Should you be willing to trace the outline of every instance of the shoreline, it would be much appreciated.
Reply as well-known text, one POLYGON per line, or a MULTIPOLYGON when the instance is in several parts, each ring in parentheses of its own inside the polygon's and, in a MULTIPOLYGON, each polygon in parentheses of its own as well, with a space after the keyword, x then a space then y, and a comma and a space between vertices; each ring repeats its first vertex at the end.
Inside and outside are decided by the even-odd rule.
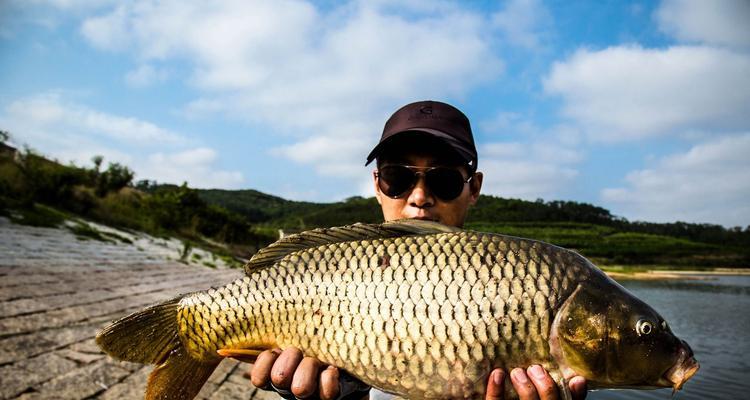
POLYGON ((659 269, 652 269, 624 270, 610 269, 605 267, 601 269, 610 277, 616 280, 620 279, 625 280, 667 280, 671 279, 690 280, 702 280, 709 279, 710 276, 750 276, 750 269, 744 268, 717 268, 705 270, 681 270, 659 269))

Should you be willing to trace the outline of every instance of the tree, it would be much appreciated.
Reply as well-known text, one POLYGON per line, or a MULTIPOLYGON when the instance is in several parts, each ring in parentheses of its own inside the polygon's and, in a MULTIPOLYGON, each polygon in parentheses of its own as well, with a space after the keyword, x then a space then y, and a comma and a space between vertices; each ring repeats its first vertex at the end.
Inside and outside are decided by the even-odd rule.
POLYGON ((99 155, 96 155, 91 159, 94 164, 94 171, 96 176, 98 176, 100 172, 101 165, 103 161, 103 156, 99 155))
POLYGON ((96 187, 96 194, 101 197, 105 196, 107 193, 120 190, 122 188, 132 184, 132 180, 134 176, 134 172, 127 167, 117 163, 110 163, 108 169, 102 173, 99 174, 96 187))

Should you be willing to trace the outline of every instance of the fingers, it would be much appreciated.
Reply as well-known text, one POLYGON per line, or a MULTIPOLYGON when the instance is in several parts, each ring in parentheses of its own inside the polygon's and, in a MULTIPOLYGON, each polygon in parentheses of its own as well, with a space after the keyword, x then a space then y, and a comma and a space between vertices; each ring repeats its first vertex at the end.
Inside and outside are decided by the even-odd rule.
POLYGON ((260 353, 249 374, 252 383, 257 387, 269 390, 271 385, 280 393, 289 392, 298 398, 304 398, 312 396, 319 391, 321 400, 335 400, 339 394, 339 370, 333 366, 323 369, 324 364, 312 357, 303 357, 301 350, 294 348, 288 348, 283 351, 279 349, 268 350, 260 353))
POLYGON ((259 388, 264 388, 270 384, 271 380, 271 370, 275 361, 281 353, 281 349, 273 349, 264 351, 258 355, 256 362, 252 366, 250 373, 250 380, 253 385, 259 388))
POLYGON ((298 349, 291 347, 281 352, 271 368, 271 381, 276 388, 285 389, 289 389, 291 386, 295 371, 303 358, 302 352, 298 349))
POLYGON ((578 376, 576 376, 571 379, 569 383, 569 387, 571 391, 573 399, 576 400, 582 400, 586 398, 587 392, 587 384, 585 378, 578 376))
POLYGON ((339 395, 339 369, 333 366, 329 366, 320 374, 319 395, 322 400, 335 400, 339 395))
POLYGON ((291 390, 294 395, 298 398, 305 398, 311 396, 318 390, 319 382, 319 371, 322 365, 321 362, 314 358, 310 357, 304 357, 297 367, 292 379, 291 390))
POLYGON ((527 370, 527 374, 533 383, 538 396, 542 400, 558 400, 558 388, 555 382, 543 367, 539 365, 532 365, 527 370))
POLYGON ((544 369, 538 365, 532 365, 525 371, 519 367, 511 371, 511 381, 521 400, 555 400, 559 399, 557 386, 554 381, 544 369))
POLYGON ((514 388, 518 394, 520 400, 538 400, 539 398, 533 383, 531 381, 524 370, 520 368, 514 368, 510 374, 512 383, 514 388))
POLYGON ((494 369, 490 374, 488 381, 487 388, 485 396, 485 400, 502 400, 504 395, 504 386, 505 372, 501 369, 494 369))

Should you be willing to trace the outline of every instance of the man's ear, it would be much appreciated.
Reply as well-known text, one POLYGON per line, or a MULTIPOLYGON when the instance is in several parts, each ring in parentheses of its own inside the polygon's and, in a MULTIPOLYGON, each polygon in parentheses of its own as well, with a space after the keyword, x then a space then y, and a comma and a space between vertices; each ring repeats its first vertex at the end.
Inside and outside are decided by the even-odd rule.
POLYGON ((378 185, 377 170, 373 170, 372 174, 373 178, 373 182, 375 191, 375 195, 376 199, 380 205, 382 205, 382 201, 381 199, 382 193, 380 190, 378 185))
POLYGON ((482 185, 483 180, 483 176, 482 172, 476 172, 470 182, 470 203, 471 205, 475 204, 479 197, 482 185))

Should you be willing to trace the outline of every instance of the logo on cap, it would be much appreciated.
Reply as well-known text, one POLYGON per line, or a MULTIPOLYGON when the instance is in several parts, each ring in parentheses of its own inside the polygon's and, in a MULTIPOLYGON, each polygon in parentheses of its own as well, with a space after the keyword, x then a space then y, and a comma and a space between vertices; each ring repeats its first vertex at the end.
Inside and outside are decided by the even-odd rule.
POLYGON ((424 106, 420 108, 420 112, 424 114, 431 114, 433 113, 433 109, 432 106, 424 106))

